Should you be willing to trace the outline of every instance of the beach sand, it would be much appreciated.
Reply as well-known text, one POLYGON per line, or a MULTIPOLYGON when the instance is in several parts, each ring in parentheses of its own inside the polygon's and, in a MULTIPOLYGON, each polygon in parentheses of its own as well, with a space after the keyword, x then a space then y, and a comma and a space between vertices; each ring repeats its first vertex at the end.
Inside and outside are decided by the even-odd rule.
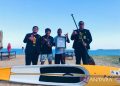
MULTIPOLYGON (((101 65, 110 66, 119 67, 120 65, 119 59, 120 57, 118 56, 92 56, 94 59, 96 63, 96 65, 101 65)), ((0 60, 0 68, 5 67, 17 66, 21 66, 25 65, 25 56, 23 55, 17 55, 15 59, 15 57, 12 57, 9 59, 5 57, 1 62, 0 60)), ((8 82, 6 81, 0 81, 0 86, 42 86, 40 85, 31 85, 19 83, 8 82)), ((75 64, 75 59, 71 60, 70 59, 72 58, 68 58, 66 61, 66 64, 75 64)), ((45 63, 46 64, 48 64, 47 60, 45 63)), ((40 62, 38 62, 38 65, 40 65, 40 62)), ((53 63, 54 65, 54 62, 53 63)))

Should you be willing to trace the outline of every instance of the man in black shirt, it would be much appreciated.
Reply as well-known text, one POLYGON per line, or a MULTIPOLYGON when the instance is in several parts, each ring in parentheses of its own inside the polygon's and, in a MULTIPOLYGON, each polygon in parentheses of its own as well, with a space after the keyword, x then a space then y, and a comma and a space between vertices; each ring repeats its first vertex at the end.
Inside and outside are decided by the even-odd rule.
POLYGON ((51 64, 52 64, 53 55, 52 54, 52 49, 54 41, 53 37, 51 36, 50 35, 51 31, 50 28, 46 28, 45 30, 45 34, 46 35, 42 36, 42 40, 41 53, 40 61, 42 65, 43 65, 47 57, 48 60, 48 63, 51 64))
POLYGON ((92 41, 92 37, 90 31, 86 29, 84 29, 84 22, 82 21, 80 21, 78 25, 79 25, 79 29, 73 31, 72 35, 71 36, 71 40, 74 40, 73 46, 76 58, 76 64, 81 64, 81 57, 83 61, 83 64, 88 64, 88 49, 90 49, 90 44, 92 41))
POLYGON ((26 65, 30 65, 32 62, 33 65, 37 65, 38 59, 40 53, 41 41, 41 37, 38 33, 37 35, 38 30, 38 26, 34 26, 32 30, 33 32, 32 33, 28 33, 25 37, 23 41, 25 44, 26 42, 25 55, 25 63, 26 65))

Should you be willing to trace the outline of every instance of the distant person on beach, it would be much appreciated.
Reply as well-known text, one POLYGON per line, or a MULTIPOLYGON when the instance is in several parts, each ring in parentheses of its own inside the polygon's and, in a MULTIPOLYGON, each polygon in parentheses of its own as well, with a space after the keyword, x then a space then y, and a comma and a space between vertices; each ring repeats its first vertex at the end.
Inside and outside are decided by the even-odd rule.
POLYGON ((46 35, 42 36, 42 41, 41 52, 40 61, 42 66, 46 60, 47 59, 48 59, 48 63, 51 64, 52 64, 53 56, 52 52, 53 42, 54 41, 52 36, 50 36, 51 32, 51 29, 50 28, 46 28, 45 30, 45 34, 46 35))
POLYGON ((11 50, 11 45, 12 44, 8 43, 7 48, 8 52, 12 51, 11 50))
POLYGON ((8 57, 10 60, 10 57, 11 45, 9 42, 7 46, 8 53, 8 57))
POLYGON ((22 50, 24 50, 24 47, 22 47, 22 50))
POLYGON ((28 33, 25 37, 23 41, 25 44, 26 42, 25 55, 25 64, 27 65, 31 65, 32 62, 32 65, 37 65, 38 59, 40 52, 41 47, 40 49, 41 45, 41 37, 38 33, 37 35, 39 29, 38 26, 34 26, 32 29, 33 32, 32 33, 28 33))
POLYGON ((74 30, 71 36, 71 40, 74 40, 73 46, 76 58, 76 64, 81 64, 81 58, 83 62, 83 64, 88 64, 88 55, 87 57, 88 53, 88 49, 90 49, 90 44, 92 41, 92 37, 90 31, 86 29, 84 29, 84 22, 82 21, 80 21, 78 25, 79 27, 79 29, 78 30, 74 30))
POLYGON ((24 54, 24 47, 22 45, 22 51, 24 54))
POLYGON ((55 64, 61 64, 59 63, 64 64, 65 64, 65 50, 66 46, 66 42, 69 43, 70 43, 70 41, 68 37, 68 34, 65 34, 65 36, 62 36, 62 29, 60 27, 57 31, 57 35, 54 39, 55 47, 55 64), (63 46, 62 43, 61 44, 62 46, 58 46, 57 44, 59 41, 59 44, 61 40, 57 40, 60 38, 64 38, 66 40, 62 41, 62 42, 65 44, 63 46), (65 45, 65 47, 62 47, 64 46, 65 45))
POLYGON ((24 47, 22 47, 23 52, 24 51, 24 47))

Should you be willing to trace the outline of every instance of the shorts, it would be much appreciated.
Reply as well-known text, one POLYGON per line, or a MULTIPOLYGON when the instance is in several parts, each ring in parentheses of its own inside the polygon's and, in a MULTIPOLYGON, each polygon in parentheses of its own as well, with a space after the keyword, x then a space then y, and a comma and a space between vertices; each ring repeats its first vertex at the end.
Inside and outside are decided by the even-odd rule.
POLYGON ((53 59, 53 55, 51 54, 41 54, 40 57, 40 62, 45 62, 46 60, 47 59, 49 60, 47 61, 52 61, 53 59))

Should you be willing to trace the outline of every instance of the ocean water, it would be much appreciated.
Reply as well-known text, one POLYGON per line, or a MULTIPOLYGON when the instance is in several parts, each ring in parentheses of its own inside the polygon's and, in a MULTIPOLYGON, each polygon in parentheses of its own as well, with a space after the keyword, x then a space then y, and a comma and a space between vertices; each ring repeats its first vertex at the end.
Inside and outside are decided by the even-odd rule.
MULTIPOLYGON (((16 51, 16 54, 19 55, 23 55, 24 54, 24 50, 20 49, 13 49, 10 51, 16 51)), ((0 52, 6 52, 8 50, 6 48, 2 48, 4 49, 0 50, 0 52)))
POLYGON ((120 56, 120 49, 101 49, 97 50, 90 50, 89 53, 91 55, 97 55, 100 56, 98 55, 107 56, 120 56))
MULTIPOLYGON (((100 56, 98 55, 107 56, 120 56, 120 49, 100 49, 96 50, 90 50, 89 53, 91 55, 97 55, 100 56)), ((19 55, 24 55, 24 53, 25 55, 24 50, 20 49, 13 49, 10 51, 16 51, 16 54, 19 55)), ((8 49, 4 49, 0 50, 0 52, 8 51, 6 50, 8 49)), ((74 52, 74 50, 66 50, 66 52, 74 52)), ((53 48, 53 53, 54 55, 55 51, 53 48)))

